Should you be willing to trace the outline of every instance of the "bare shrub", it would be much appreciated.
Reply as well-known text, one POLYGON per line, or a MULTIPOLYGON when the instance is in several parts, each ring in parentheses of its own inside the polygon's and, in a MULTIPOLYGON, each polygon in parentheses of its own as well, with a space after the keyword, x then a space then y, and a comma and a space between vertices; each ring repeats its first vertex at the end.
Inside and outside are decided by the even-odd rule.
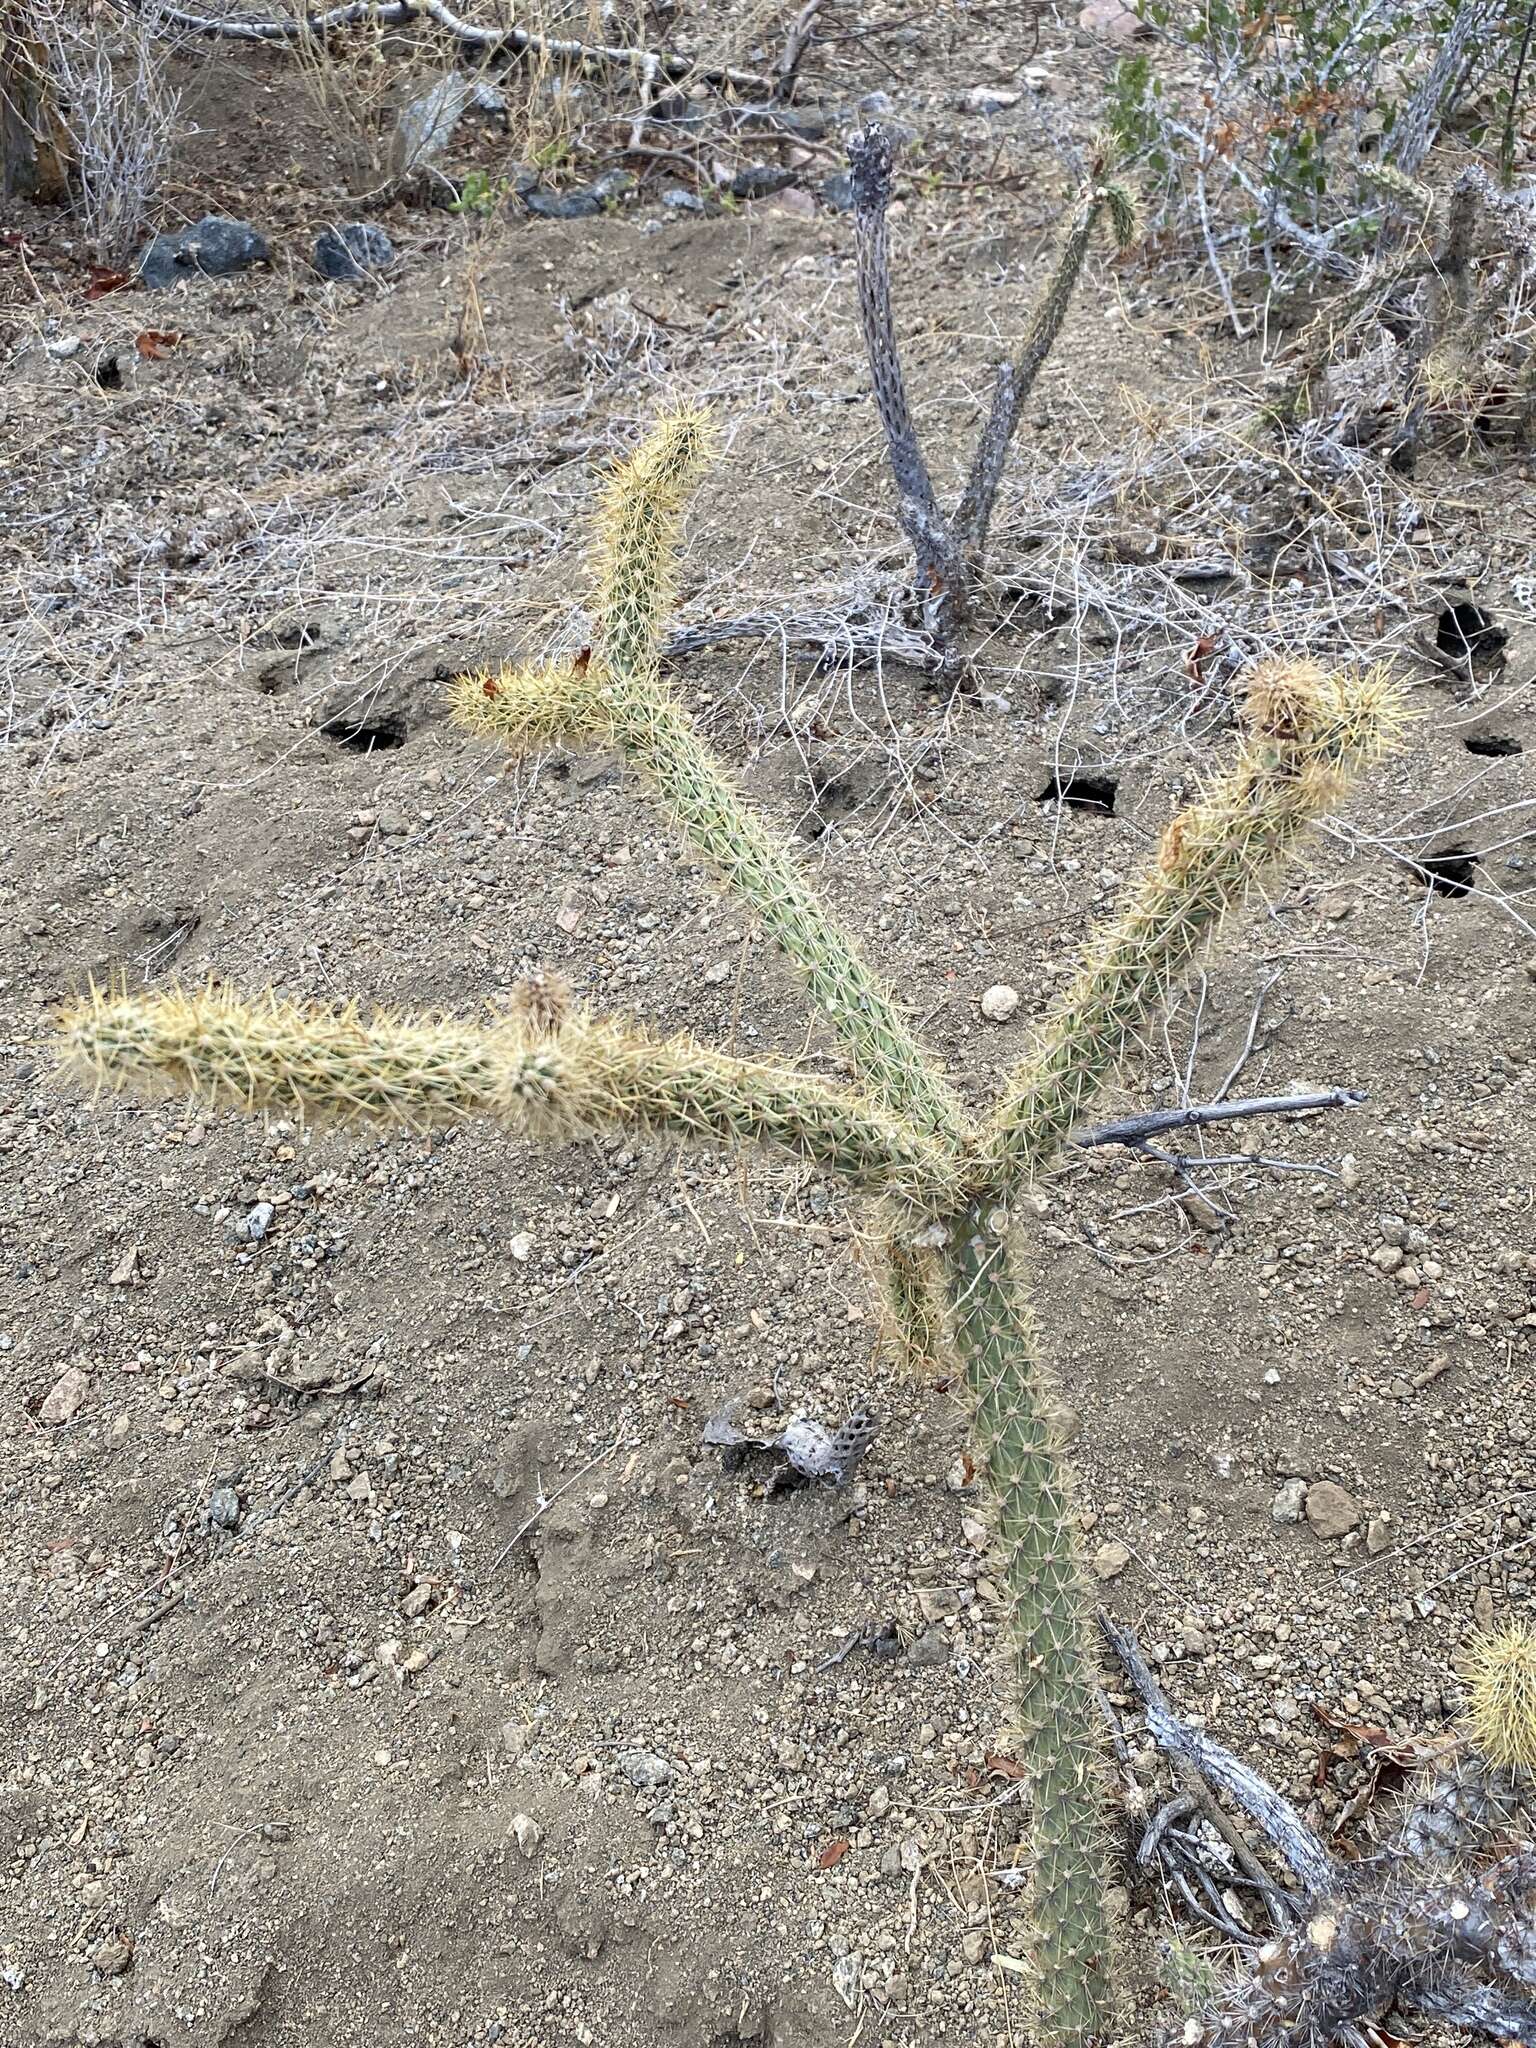
POLYGON ((58 117, 69 144, 71 204, 99 261, 115 267, 125 262, 161 188, 178 126, 182 96, 168 77, 168 47, 143 17, 111 15, 116 32, 108 36, 102 12, 71 5, 71 0, 24 0, 23 15, 29 33, 45 52, 58 117))

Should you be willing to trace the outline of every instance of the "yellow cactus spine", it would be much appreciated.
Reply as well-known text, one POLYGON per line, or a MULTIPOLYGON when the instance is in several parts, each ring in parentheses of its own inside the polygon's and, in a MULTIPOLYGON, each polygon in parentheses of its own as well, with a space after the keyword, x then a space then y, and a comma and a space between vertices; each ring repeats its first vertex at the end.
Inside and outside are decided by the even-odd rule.
POLYGON ((1499 1629, 1476 1635, 1463 1661, 1462 1673, 1466 1691, 1463 1720, 1472 1744, 1491 1764, 1510 1773, 1536 1774, 1536 1629, 1522 1622, 1512 1622, 1499 1629))

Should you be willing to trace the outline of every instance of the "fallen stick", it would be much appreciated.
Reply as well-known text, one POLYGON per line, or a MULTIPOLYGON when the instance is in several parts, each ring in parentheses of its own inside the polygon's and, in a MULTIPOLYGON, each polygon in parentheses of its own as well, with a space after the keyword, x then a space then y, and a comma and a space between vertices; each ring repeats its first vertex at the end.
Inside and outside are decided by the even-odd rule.
POLYGON ((487 51, 504 49, 579 62, 594 62, 622 67, 642 75, 659 75, 674 83, 696 78, 712 85, 770 95, 775 83, 764 76, 726 67, 706 67, 673 52, 653 53, 640 48, 594 44, 548 36, 516 25, 483 25, 464 20, 441 0, 351 0, 320 13, 277 19, 207 16, 170 4, 168 0, 124 0, 133 10, 197 35, 257 43, 289 43, 307 39, 318 40, 335 31, 368 22, 384 26, 402 25, 425 15, 463 43, 487 51))

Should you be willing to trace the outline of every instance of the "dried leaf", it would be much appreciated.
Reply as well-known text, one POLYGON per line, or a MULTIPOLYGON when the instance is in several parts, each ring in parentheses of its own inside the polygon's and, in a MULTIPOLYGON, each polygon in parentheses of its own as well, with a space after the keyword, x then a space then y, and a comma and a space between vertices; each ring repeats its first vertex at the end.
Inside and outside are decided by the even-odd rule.
POLYGON ((847 1853, 851 1845, 847 1838, 839 1838, 821 1851, 817 1858, 817 1867, 823 1869, 829 1869, 838 1864, 847 1853))
POLYGON ((1009 1781, 1019 1781, 1028 1778, 1028 1770, 1015 1759, 1002 1754, 988 1753, 984 1759, 986 1768, 989 1773, 1009 1781))
POLYGON ((183 337, 181 331, 153 330, 145 329, 135 335, 135 344, 138 354, 146 360, 161 360, 175 348, 183 337))
POLYGON ((85 299, 89 302, 129 287, 133 281, 130 274, 92 263, 89 267, 91 279, 85 293, 85 299))

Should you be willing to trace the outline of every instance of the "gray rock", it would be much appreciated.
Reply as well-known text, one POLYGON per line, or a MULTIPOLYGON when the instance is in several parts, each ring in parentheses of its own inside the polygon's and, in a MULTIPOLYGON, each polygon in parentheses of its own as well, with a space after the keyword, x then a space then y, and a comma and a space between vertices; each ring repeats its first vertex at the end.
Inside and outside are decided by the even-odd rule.
POLYGON ((681 187, 669 187, 660 194, 662 205, 674 211, 701 214, 706 212, 706 203, 700 195, 681 187))
POLYGON ((270 244, 250 223, 210 214, 188 228, 154 237, 140 255, 137 275, 147 289, 167 289, 186 277, 231 275, 270 260, 270 244))
POLYGON ((779 167, 759 164, 744 166, 731 179, 729 189, 733 197, 744 201, 771 196, 785 190, 797 182, 797 172, 779 167))
POLYGON ((1277 1524, 1297 1524, 1302 1520, 1305 1510, 1308 1487, 1304 1478, 1291 1478, 1282 1485, 1275 1495, 1271 1505, 1271 1517, 1277 1524))
POLYGON ((638 1789, 647 1790, 658 1789, 670 1781, 673 1772, 667 1760, 653 1752, 637 1749, 618 1753, 618 1763, 630 1783, 638 1789))
POLYGON ((234 1487, 227 1485, 214 1487, 203 1510, 201 1518, 206 1531, 233 1531, 238 1524, 241 1512, 240 1498, 234 1487))
POLYGON ((950 1654, 949 1640, 941 1627, 932 1627, 916 1638, 907 1650, 907 1661, 916 1667, 937 1667, 948 1663, 950 1654))
POLYGON ((541 218, 566 219, 590 217, 601 214, 610 203, 634 188, 635 180, 628 172, 618 171, 606 174, 589 186, 562 193, 532 191, 522 195, 526 210, 541 218))
POLYGON ((820 195, 825 204, 839 212, 851 211, 855 203, 854 185, 851 173, 845 171, 833 174, 822 180, 819 189, 820 195))
POLYGON ((316 239, 314 254, 315 269, 328 280, 353 280, 384 269, 394 260, 395 250, 392 240, 383 229, 372 223, 352 222, 324 229, 316 239))
POLYGON ((275 1216, 275 1206, 270 1202, 263 1201, 255 1204, 245 1216, 231 1225, 231 1233, 238 1243, 258 1243, 267 1235, 275 1216))

